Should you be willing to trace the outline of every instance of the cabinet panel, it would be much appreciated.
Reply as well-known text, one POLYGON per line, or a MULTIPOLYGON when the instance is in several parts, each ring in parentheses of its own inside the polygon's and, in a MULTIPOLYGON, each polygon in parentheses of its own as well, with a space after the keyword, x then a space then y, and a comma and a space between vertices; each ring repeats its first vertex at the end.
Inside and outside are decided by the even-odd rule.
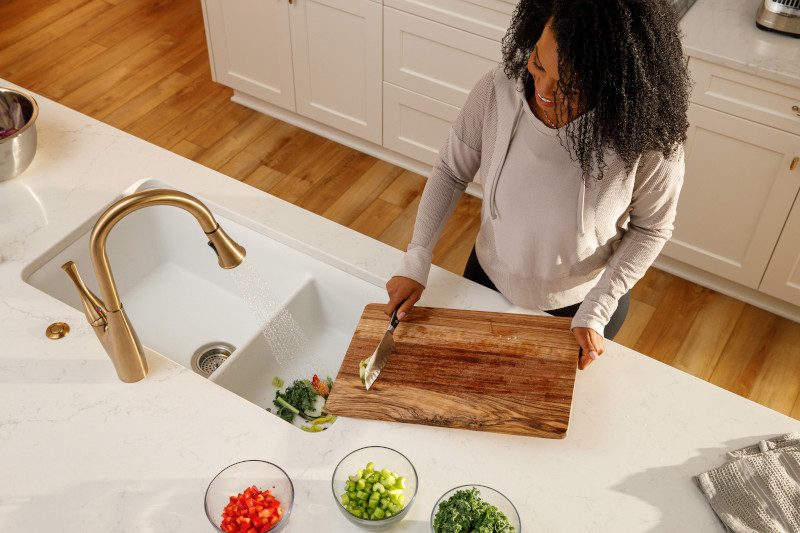
MULTIPOLYGON (((783 230, 760 287, 761 291, 796 305, 800 306, 800 196, 798 196, 785 226, 783 230)), ((800 181, 800 167, 796 171, 800 181)))
POLYGON ((702 105, 793 133, 800 134, 800 88, 769 80, 693 58, 688 62, 692 78, 695 83, 692 90, 692 101, 702 105))
POLYGON ((369 0, 299 0, 290 6, 291 36, 297 111, 301 114, 375 143, 381 144, 382 22, 381 5, 369 0))
POLYGON ((800 180, 788 168, 800 140, 797 136, 697 105, 692 103, 689 112, 690 127, 686 150, 686 173, 673 236, 664 249, 665 255, 713 273, 752 288, 757 288, 800 186, 800 180))
POLYGON ((460 29, 498 41, 502 39, 508 28, 515 4, 504 0, 384 0, 385 5, 460 29))
POLYGON ((213 57, 214 75, 216 81, 287 109, 294 111, 295 107, 289 16, 289 4, 284 0, 205 0, 209 45, 213 57))
POLYGON ((384 146, 388 148, 428 164, 433 165, 440 149, 446 140, 452 123, 458 115, 459 108, 450 105, 384 82, 384 146))
POLYGON ((384 8, 384 53, 385 57, 384 80, 393 84, 459 107, 463 105, 470 91, 481 76, 496 66, 501 57, 500 43, 390 8, 384 8))

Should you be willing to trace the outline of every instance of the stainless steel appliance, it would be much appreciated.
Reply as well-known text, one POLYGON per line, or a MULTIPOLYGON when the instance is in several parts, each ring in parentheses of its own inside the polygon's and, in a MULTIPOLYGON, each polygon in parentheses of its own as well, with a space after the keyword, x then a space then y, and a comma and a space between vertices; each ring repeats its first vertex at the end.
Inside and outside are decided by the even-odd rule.
POLYGON ((796 37, 800 37, 800 0, 762 0, 758 9, 756 20, 756 24, 760 29, 775 31, 796 37))

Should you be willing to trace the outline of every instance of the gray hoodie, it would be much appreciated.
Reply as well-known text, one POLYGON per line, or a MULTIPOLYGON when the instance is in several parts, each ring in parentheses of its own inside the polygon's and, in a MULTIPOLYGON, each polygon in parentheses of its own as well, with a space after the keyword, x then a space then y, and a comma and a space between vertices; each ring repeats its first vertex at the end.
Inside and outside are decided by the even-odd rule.
MULTIPOLYGON (((618 299, 642 277, 671 235, 684 171, 683 148, 666 160, 660 152, 643 152, 629 173, 620 158, 610 150, 605 153, 606 166, 602 181, 590 177, 577 189, 572 181, 581 179, 578 162, 568 161, 562 190, 547 196, 548 212, 562 208, 566 212, 575 212, 574 235, 565 250, 564 233, 540 231, 549 222, 534 205, 502 211, 498 208, 498 190, 510 145, 525 110, 524 81, 507 79, 499 64, 479 80, 453 124, 424 189, 411 242, 396 275, 408 277, 426 285, 434 246, 465 188, 477 174, 484 189, 481 226, 476 242, 476 251, 481 265, 502 294, 516 305, 539 310, 555 309, 582 302, 571 327, 590 327, 601 334, 617 306, 618 299), (520 228, 529 228, 535 239, 520 239, 520 228)), ((529 170, 533 176, 538 170, 533 165, 529 170)), ((526 162, 515 161, 517 167, 526 162)))

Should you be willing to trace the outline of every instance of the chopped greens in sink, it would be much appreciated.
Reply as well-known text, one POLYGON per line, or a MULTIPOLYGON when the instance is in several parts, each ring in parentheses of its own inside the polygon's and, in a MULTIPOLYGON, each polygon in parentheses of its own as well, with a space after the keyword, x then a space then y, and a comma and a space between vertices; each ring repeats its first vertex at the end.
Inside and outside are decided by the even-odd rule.
POLYGON ((311 424, 300 428, 306 431, 313 432, 319 432, 327 428, 327 426, 335 421, 336 417, 329 416, 325 408, 325 401, 333 385, 333 381, 330 377, 324 382, 315 374, 311 380, 296 380, 283 391, 277 390, 273 404, 278 408, 276 415, 293 424, 296 415, 311 424))
POLYGON ((511 526, 506 515, 492 505, 482 499, 478 489, 473 488, 456 491, 452 496, 440 504, 433 522, 434 533, 464 533, 468 532, 487 533, 513 533, 515 528, 511 526))

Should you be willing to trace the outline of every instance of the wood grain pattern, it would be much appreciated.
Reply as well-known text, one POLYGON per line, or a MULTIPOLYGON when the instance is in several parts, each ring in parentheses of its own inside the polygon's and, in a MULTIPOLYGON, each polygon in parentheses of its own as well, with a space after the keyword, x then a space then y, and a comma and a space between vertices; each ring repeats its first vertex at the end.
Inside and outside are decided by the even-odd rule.
POLYGON ((327 405, 332 413, 345 416, 549 438, 564 438, 568 427, 577 362, 578 347, 570 330, 570 319, 563 318, 417 307, 412 310, 395 331, 395 352, 370 390, 366 391, 359 378, 359 362, 371 355, 386 330, 385 304, 370 304, 365 308, 341 367, 327 405))

